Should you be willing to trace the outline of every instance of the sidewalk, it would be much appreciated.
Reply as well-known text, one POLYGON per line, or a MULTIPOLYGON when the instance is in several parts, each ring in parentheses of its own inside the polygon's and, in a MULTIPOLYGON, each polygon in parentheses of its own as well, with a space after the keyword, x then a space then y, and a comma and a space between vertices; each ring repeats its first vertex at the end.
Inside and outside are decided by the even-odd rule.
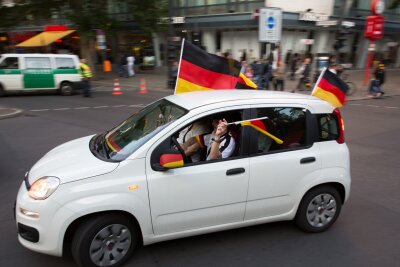
MULTIPOLYGON (((118 73, 106 74, 102 73, 98 70, 97 75, 98 79, 92 81, 92 88, 98 88, 112 91, 114 86, 114 79, 118 79, 122 91, 139 91, 141 80, 144 79, 147 91, 160 91, 172 94, 174 93, 174 89, 169 89, 167 85, 168 77, 167 75, 168 71, 167 67, 159 67, 154 70, 136 70, 136 76, 129 78, 119 77, 118 73)), ((369 99, 367 96, 367 86, 363 86, 364 76, 364 70, 346 70, 346 72, 349 76, 348 81, 356 84, 357 90, 353 95, 346 98, 350 101, 364 99, 369 99)), ((386 69, 386 81, 383 87, 386 96, 400 95, 400 69, 386 69)), ((0 105, 0 120, 3 119, 20 115, 23 111, 17 109, 4 107, 0 105)), ((298 80, 293 81, 285 80, 285 91, 289 91, 289 92, 297 86, 298 80)), ((310 91, 296 91, 296 93, 310 94, 310 91)))

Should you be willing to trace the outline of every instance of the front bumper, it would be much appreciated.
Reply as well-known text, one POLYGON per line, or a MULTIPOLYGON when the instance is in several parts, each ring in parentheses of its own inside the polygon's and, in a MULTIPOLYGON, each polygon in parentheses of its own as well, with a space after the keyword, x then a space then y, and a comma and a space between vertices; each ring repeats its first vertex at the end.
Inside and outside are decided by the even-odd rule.
POLYGON ((63 242, 65 233, 69 224, 76 214, 66 208, 61 206, 54 201, 52 201, 52 197, 45 200, 35 200, 30 198, 25 183, 23 182, 20 187, 16 201, 15 210, 16 226, 18 230, 18 238, 20 243, 27 248, 34 251, 55 256, 62 256, 63 242))

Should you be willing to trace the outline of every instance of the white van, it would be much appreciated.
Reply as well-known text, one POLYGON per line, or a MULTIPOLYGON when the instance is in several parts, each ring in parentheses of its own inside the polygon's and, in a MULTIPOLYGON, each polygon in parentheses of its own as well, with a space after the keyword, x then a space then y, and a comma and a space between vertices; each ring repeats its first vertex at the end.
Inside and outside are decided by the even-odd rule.
POLYGON ((71 95, 77 82, 81 81, 79 70, 79 58, 75 55, 53 54, 2 54, 0 57, 0 96, 7 92, 17 92, 43 90, 57 90, 63 95, 71 95))

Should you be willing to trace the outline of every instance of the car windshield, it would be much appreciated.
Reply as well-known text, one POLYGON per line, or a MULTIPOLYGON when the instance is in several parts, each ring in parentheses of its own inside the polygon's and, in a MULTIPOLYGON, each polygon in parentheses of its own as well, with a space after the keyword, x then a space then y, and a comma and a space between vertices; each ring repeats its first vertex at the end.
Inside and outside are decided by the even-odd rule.
POLYGON ((108 158, 114 161, 121 161, 125 159, 150 139, 172 122, 186 114, 187 110, 164 99, 151 104, 121 123, 121 124, 109 131, 101 138, 104 143, 105 150, 108 158))

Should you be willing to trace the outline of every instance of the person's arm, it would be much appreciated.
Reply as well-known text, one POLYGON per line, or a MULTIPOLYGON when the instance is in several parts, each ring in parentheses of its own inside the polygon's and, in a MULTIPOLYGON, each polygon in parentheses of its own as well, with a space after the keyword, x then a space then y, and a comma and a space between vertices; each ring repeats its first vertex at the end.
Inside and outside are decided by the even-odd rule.
POLYGON ((221 136, 222 136, 227 132, 228 124, 227 126, 227 122, 224 118, 223 120, 220 120, 214 135, 214 139, 212 140, 211 145, 209 156, 209 160, 217 159, 221 158, 221 154, 219 150, 221 141, 221 136))

